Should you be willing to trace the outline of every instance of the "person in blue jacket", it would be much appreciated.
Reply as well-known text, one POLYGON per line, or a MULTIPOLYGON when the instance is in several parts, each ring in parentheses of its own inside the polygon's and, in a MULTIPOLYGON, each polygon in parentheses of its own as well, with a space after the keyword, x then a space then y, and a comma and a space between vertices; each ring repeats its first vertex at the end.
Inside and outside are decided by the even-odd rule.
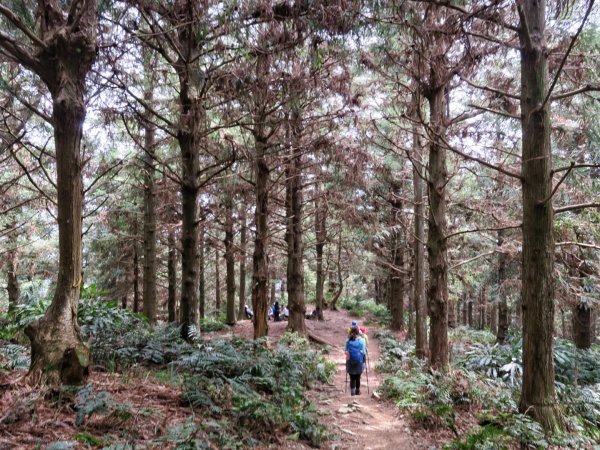
POLYGON ((360 395, 360 380, 364 367, 366 355, 366 348, 363 340, 359 338, 360 332, 358 326, 352 326, 350 330, 349 337, 345 344, 346 366, 346 370, 350 377, 351 396, 360 395))

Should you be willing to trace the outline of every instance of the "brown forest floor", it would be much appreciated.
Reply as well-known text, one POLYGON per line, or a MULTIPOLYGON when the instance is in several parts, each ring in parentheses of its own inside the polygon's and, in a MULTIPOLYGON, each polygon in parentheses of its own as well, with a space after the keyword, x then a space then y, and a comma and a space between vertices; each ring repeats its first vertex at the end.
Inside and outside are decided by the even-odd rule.
MULTIPOLYGON (((50 389, 29 386, 24 380, 24 372, 0 373, 0 449, 20 449, 45 448, 46 444, 57 441, 85 441, 91 435, 101 440, 91 447, 97 448, 112 444, 104 436, 110 435, 122 442, 126 440, 137 448, 175 448, 174 444, 167 441, 162 445, 151 444, 194 415, 200 420, 199 414, 180 404, 180 390, 175 383, 168 383, 169 372, 139 368, 122 374, 93 372, 88 381, 93 384, 95 392, 107 391, 116 403, 127 405, 128 414, 125 418, 116 413, 105 415, 92 415, 81 428, 75 427, 75 415, 72 407, 73 399, 60 398, 50 389)), ((307 394, 316 405, 323 422, 329 430, 329 439, 323 447, 330 450, 377 449, 422 449, 439 447, 449 436, 411 428, 409 423, 392 404, 380 401, 368 394, 366 372, 362 378, 362 395, 353 398, 345 387, 345 360, 343 350, 347 329, 353 318, 343 311, 336 312, 326 311, 324 322, 307 321, 307 326, 313 334, 332 344, 329 358, 339 366, 331 385, 317 386, 307 394)), ((373 337, 374 329, 369 328, 370 342, 369 346, 370 362, 368 386, 371 395, 383 380, 374 367, 379 355, 378 341, 373 337)), ((234 333, 252 338, 252 325, 250 321, 242 321, 226 334, 234 333)), ((269 322, 271 339, 275 341, 285 332, 286 322, 269 322)), ((301 443, 289 442, 270 448, 300 449, 311 448, 301 443)), ((91 448, 81 443, 77 448, 91 448)))

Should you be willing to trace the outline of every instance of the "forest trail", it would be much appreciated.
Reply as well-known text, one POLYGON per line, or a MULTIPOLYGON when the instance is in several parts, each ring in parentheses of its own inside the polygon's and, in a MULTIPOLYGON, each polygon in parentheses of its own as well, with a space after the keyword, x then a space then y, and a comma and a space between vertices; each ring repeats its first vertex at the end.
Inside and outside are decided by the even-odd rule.
MULTIPOLYGON (((379 342, 373 337, 377 327, 368 326, 369 345, 368 392, 366 370, 361 377, 361 395, 352 397, 346 383, 344 346, 347 338, 347 331, 354 319, 362 326, 363 322, 344 311, 326 311, 325 321, 306 321, 307 329, 316 336, 332 344, 328 358, 337 364, 338 369, 331 385, 316 386, 308 395, 317 407, 324 423, 330 432, 330 440, 324 443, 323 448, 334 450, 344 450, 423 449, 430 448, 432 443, 417 434, 413 434, 407 422, 401 417, 401 413, 392 404, 380 401, 371 396, 384 380, 374 369, 380 355, 379 342)), ((269 322, 269 337, 277 340, 285 330, 287 322, 269 322)), ((240 333, 248 337, 252 336, 252 321, 241 321, 236 327, 236 334, 240 333)), ((294 445, 289 448, 300 448, 294 445)))

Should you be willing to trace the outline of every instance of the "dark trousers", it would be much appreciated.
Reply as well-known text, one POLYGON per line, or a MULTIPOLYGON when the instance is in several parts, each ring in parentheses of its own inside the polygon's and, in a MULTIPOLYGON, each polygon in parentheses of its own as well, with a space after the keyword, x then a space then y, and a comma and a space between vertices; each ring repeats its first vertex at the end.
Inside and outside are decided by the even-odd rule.
POLYGON ((351 391, 356 388, 356 392, 359 392, 360 390, 360 382, 361 374, 357 374, 357 375, 350 374, 350 385, 351 391))

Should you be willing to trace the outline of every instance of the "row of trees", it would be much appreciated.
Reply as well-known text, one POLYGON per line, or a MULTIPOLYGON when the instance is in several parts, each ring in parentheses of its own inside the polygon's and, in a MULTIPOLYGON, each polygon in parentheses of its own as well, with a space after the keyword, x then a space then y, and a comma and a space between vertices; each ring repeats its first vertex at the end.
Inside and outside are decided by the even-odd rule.
POLYGON ((218 311, 224 303, 226 322, 233 325, 251 291, 255 338, 268 334, 267 311, 276 279, 285 280, 291 330, 304 334, 305 264, 314 276, 315 301, 321 318, 327 302, 334 308, 351 273, 361 273, 360 285, 370 285, 376 298, 389 304, 393 329, 407 327, 416 339, 416 353, 439 371, 449 367, 448 329, 456 320, 458 302, 464 315, 477 292, 486 300, 485 285, 494 280, 498 341, 504 341, 509 326, 509 296, 521 286, 515 310, 523 327, 524 376, 521 407, 550 430, 562 426, 555 396, 552 356, 555 316, 555 273, 564 274, 558 297, 572 298, 574 334, 592 335, 591 299, 597 296, 594 235, 587 242, 581 228, 598 221, 594 81, 585 51, 597 45, 594 31, 582 32, 591 15, 592 2, 580 10, 552 4, 554 37, 549 43, 545 2, 476 2, 467 7, 433 2, 391 4, 348 2, 216 2, 131 0, 108 5, 86 0, 63 3, 41 0, 0 5, 2 76, 2 134, 9 301, 18 302, 19 272, 16 249, 33 235, 52 235, 58 222, 58 276, 51 305, 43 318, 26 330, 32 344, 32 374, 65 380, 85 373, 89 352, 79 337, 76 314, 83 278, 100 283, 153 322, 161 316, 160 300, 166 296, 167 320, 180 322, 183 338, 190 339, 212 298, 218 311), (221 255, 225 262, 225 301, 221 302, 221 255), (495 260, 494 270, 473 269, 474 263, 495 260), (328 276, 331 294, 327 300, 323 289, 328 276), (35 212, 37 223, 33 230, 28 223, 35 212), (552 122, 551 105, 561 114, 552 122), (206 278, 209 263, 217 276, 206 278))

